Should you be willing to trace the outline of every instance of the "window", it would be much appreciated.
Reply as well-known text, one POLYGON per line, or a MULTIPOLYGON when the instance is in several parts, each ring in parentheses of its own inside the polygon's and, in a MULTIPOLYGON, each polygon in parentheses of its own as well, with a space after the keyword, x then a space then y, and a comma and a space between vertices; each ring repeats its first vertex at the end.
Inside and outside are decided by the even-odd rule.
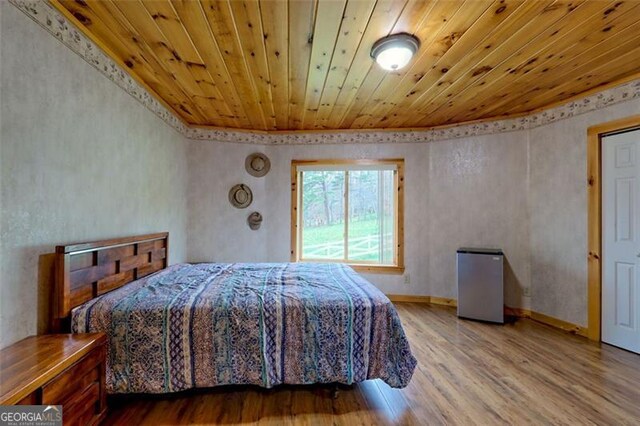
POLYGON ((363 272, 403 272, 403 180, 404 160, 326 160, 292 161, 292 261, 319 262, 344 262, 363 272))

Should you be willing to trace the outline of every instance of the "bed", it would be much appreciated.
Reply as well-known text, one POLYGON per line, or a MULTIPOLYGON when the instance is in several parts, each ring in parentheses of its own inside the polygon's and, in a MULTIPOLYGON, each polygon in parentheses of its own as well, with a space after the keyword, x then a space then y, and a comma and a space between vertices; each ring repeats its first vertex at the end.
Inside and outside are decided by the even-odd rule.
POLYGON ((111 393, 169 393, 188 389, 226 385, 256 385, 268 388, 281 384, 352 383, 379 378, 393 387, 405 387, 410 380, 416 364, 395 308, 386 296, 345 264, 276 263, 212 263, 168 265, 168 233, 137 237, 57 247, 57 270, 55 307, 56 327, 67 328, 76 333, 102 331, 108 335, 107 390, 111 393))

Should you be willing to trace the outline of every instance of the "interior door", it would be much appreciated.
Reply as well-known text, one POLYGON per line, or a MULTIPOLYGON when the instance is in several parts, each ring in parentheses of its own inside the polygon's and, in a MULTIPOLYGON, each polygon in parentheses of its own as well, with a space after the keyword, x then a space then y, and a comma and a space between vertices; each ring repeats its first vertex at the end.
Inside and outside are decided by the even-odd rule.
POLYGON ((602 141, 602 214, 603 258, 602 293, 602 341, 640 354, 640 216, 640 129, 605 137, 602 141))

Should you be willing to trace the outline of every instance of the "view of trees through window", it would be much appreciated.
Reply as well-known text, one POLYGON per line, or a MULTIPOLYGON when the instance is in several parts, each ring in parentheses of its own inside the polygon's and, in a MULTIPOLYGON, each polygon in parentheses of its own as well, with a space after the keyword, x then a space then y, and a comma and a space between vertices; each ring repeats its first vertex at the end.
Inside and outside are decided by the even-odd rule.
POLYGON ((302 172, 302 259, 313 260, 325 259, 330 260, 341 260, 357 263, 394 264, 394 216, 395 212, 394 199, 394 170, 333 170, 307 171, 302 172))

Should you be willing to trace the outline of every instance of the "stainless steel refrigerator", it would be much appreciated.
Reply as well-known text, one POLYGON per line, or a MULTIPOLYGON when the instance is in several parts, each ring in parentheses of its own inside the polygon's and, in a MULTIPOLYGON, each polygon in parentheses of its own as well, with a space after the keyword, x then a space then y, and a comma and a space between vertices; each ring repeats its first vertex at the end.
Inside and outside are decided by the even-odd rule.
POLYGON ((459 317, 499 323, 504 323, 504 276, 503 271, 504 256, 502 250, 498 249, 476 248, 460 248, 457 252, 457 312, 459 317))

